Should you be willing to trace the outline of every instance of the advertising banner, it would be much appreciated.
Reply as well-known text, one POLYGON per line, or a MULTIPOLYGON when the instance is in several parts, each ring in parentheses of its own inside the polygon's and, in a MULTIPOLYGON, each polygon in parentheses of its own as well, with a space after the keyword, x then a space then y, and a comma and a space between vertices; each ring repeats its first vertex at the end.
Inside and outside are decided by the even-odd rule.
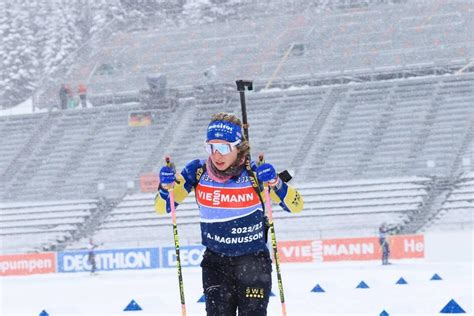
POLYGON ((425 240, 423 235, 397 235, 389 237, 390 253, 390 258, 396 259, 417 258, 425 258, 425 240))
MULTIPOLYGON (((352 238, 334 239, 322 240, 320 249, 315 254, 315 259, 318 258, 323 261, 327 262, 334 261, 371 260, 379 260, 382 255, 378 237, 365 237, 363 238, 352 238)), ((424 239, 422 235, 399 235, 397 236, 389 236, 388 239, 390 250, 390 258, 397 259, 424 258, 424 239)))
MULTIPOLYGON (((136 249, 127 249, 103 250, 95 251, 96 271, 118 270, 135 270, 159 268, 159 248, 138 248, 136 249)), ((82 272, 91 270, 91 265, 88 261, 88 251, 64 252, 58 253, 58 272, 64 273, 73 272, 82 272)))
POLYGON ((370 260, 379 259, 381 256, 381 250, 376 237, 369 237, 365 238, 346 238, 322 240, 322 261, 339 261, 362 260, 370 260))
MULTIPOLYGON (((193 245, 189 246, 184 246, 180 247, 180 258, 182 267, 195 267, 200 265, 205 248, 204 246, 200 245, 193 245)), ((161 266, 165 268, 170 267, 176 267, 176 256, 174 247, 162 247, 162 264, 161 266)))
POLYGON ((148 193, 152 192, 155 193, 157 192, 159 184, 159 179, 157 174, 155 173, 146 173, 148 174, 144 174, 140 175, 140 188, 141 192, 148 193))
POLYGON ((38 254, 27 254, 5 255, 0 255, 0 276, 15 275, 23 275, 40 274, 51 273, 56 272, 56 259, 54 253, 42 253, 38 254))
POLYGON ((282 241, 278 242, 278 251, 280 259, 280 262, 284 263, 287 262, 312 262, 315 251, 313 249, 313 240, 302 240, 300 241, 282 241))
MULTIPOLYGON (((278 242, 278 247, 281 263, 288 263, 379 260, 382 255, 378 237, 362 237, 360 238, 345 238, 314 240, 282 241, 278 242)), ((91 271, 91 264, 88 259, 88 250, 54 253, 0 255, 0 276, 40 274, 58 272, 63 273, 91 271)), ((122 270, 134 270, 176 267, 176 260, 175 249, 172 245, 168 247, 104 250, 95 251, 96 271, 122 270)), ((423 235, 396 235, 388 237, 390 252, 390 259, 408 259, 425 258, 425 240, 423 235)), ((200 265, 205 248, 201 245, 190 245, 180 247, 181 267, 196 267, 200 265)))
MULTIPOLYGON (((382 254, 378 237, 364 237, 360 238, 349 238, 293 241, 282 241, 278 242, 278 249, 281 262, 321 262, 344 261, 380 260, 382 254)), ((397 235, 388 237, 391 259, 403 259, 424 258, 424 251, 425 245, 423 235, 397 235)))

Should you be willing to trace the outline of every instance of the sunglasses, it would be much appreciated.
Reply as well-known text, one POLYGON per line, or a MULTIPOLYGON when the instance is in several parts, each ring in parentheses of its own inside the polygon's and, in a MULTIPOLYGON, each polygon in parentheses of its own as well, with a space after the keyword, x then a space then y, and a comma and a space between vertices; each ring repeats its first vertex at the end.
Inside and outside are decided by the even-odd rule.
POLYGON ((211 143, 205 142, 205 145, 207 153, 211 155, 217 151, 222 155, 226 155, 232 152, 233 148, 234 148, 240 143, 240 139, 236 141, 231 143, 211 143))

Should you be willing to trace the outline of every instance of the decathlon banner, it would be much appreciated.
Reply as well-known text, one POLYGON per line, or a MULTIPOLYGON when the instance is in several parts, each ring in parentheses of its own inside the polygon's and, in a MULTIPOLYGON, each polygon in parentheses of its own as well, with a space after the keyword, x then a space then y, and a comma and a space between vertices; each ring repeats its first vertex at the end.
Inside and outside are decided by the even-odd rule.
MULTIPOLYGON (((95 251, 96 268, 98 271, 103 270, 135 270, 159 268, 159 248, 138 248, 136 249, 127 249, 103 250, 95 251)), ((66 273, 71 272, 82 272, 91 270, 91 265, 88 261, 88 251, 77 251, 75 252, 64 252, 58 253, 58 272, 66 273)))
POLYGON ((52 273, 56 272, 56 262, 54 253, 42 253, 38 254, 26 254, 4 255, 0 255, 0 276, 15 275, 26 275, 37 274, 52 273))
MULTIPOLYGON (((202 260, 203 252, 204 254, 205 247, 201 245, 193 245, 189 246, 184 246, 180 247, 180 259, 182 267, 192 267, 199 266, 202 260)), ((174 247, 162 247, 162 268, 172 267, 176 267, 176 255, 174 247)))

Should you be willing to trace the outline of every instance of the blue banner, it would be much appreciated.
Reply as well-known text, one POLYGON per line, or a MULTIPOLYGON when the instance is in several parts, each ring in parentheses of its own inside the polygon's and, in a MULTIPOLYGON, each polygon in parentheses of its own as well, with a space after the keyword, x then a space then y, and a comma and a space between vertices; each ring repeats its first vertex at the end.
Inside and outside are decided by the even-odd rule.
MULTIPOLYGON (((96 271, 125 270, 131 270, 152 269, 159 268, 160 264, 158 248, 138 248, 134 249, 101 250, 95 251, 96 271)), ((88 261, 88 251, 64 252, 57 253, 57 271, 62 273, 91 271, 91 265, 88 261)))
MULTIPOLYGON (((180 259, 182 267, 192 267, 199 266, 202 260, 203 252, 204 254, 205 247, 201 245, 193 245, 189 246, 184 246, 180 247, 180 259)), ((176 267, 176 255, 174 247, 162 247, 162 268, 172 267, 176 267)))

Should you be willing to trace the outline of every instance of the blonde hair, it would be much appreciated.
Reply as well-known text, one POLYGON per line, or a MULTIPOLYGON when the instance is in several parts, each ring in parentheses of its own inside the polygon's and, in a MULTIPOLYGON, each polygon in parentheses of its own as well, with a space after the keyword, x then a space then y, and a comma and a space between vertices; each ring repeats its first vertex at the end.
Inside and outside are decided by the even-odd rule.
POLYGON ((244 158, 248 157, 250 154, 250 146, 248 140, 247 140, 243 131, 243 125, 240 119, 236 115, 231 113, 220 112, 215 114, 211 116, 211 122, 218 121, 227 121, 237 125, 241 127, 242 131, 242 142, 238 145, 236 146, 239 151, 238 155, 237 160, 240 161, 244 158))

